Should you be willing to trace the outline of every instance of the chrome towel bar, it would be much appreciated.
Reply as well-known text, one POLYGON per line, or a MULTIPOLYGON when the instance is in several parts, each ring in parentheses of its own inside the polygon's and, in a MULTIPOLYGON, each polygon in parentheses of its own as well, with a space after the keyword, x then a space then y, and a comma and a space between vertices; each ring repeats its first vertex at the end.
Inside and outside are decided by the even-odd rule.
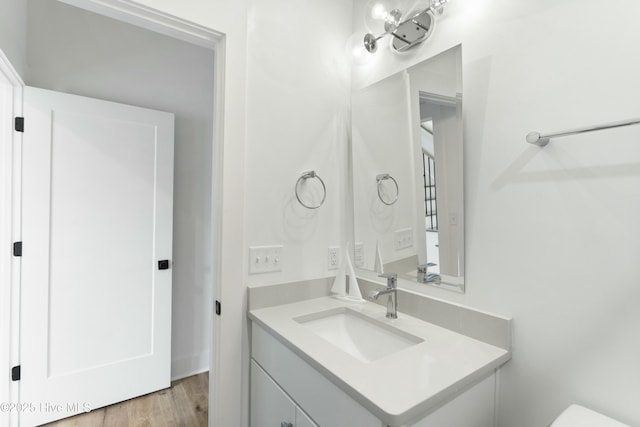
POLYGON ((629 119, 631 120, 618 121, 591 127, 587 127, 570 130, 543 135, 538 132, 531 132, 526 137, 526 141, 528 142, 542 147, 548 144, 550 138, 560 137, 595 131, 640 124, 640 119, 629 119))
POLYGON ((299 203, 303 206, 308 209, 317 209, 322 206, 326 198, 327 193, 325 183, 315 171, 309 171, 303 173, 298 179, 295 185, 295 195, 299 203), (322 186, 323 190, 323 194, 322 199, 318 205, 314 206, 308 205, 302 201, 299 195, 299 184, 303 181, 310 178, 317 178, 320 182, 322 186))

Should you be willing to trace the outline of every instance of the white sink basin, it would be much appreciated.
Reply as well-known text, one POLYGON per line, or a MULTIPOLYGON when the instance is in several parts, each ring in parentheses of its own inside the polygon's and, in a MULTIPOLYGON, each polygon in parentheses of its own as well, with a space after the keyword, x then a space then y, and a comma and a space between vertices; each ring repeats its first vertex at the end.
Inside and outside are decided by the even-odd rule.
POLYGON ((364 362, 370 362, 384 357, 424 341, 419 338, 348 308, 341 307, 294 318, 295 321, 303 325, 313 332, 352 356, 364 362))

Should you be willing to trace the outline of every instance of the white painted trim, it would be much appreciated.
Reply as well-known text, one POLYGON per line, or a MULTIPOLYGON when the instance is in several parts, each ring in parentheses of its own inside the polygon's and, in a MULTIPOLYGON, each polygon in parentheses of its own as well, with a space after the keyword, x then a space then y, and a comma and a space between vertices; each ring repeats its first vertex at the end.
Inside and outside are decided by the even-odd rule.
POLYGON ((211 211, 213 223, 212 232, 212 251, 214 258, 212 263, 214 283, 212 307, 214 311, 212 317, 212 340, 209 349, 211 355, 209 374, 209 412, 208 425, 213 427, 222 425, 224 418, 228 419, 230 415, 221 414, 220 397, 224 386, 219 372, 223 372, 221 364, 223 343, 221 337, 221 325, 220 316, 215 314, 215 301, 221 301, 222 287, 222 279, 221 275, 222 265, 222 222, 223 195, 224 123, 226 52, 226 39, 222 38, 217 46, 214 61, 214 139, 219 142, 213 146, 211 211))
MULTIPOLYGON (((0 355, 0 402, 11 402, 10 381, 8 374, 11 364, 11 306, 11 227, 12 221, 11 208, 12 168, 12 137, 9 126, 7 110, 12 112, 13 94, 13 88, 0 72, 0 203, 0 243, 0 346, 1 350, 0 355)), ((9 413, 2 411, 0 415, 0 425, 9 425, 9 413)), ((1 58, 0 63, 4 63, 1 58)))
POLYGON ((20 87, 24 86, 24 82, 15 69, 3 51, 0 48, 0 76, 3 77, 7 84, 9 84, 15 87, 20 87))
POLYGON ((171 369, 171 382, 175 381, 205 372, 209 371, 209 365, 211 361, 210 353, 207 351, 203 351, 177 360, 172 360, 171 369))
POLYGON ((182 19, 133 2, 128 0, 58 0, 58 1, 124 22, 152 31, 212 50, 216 50, 216 43, 223 38, 223 34, 219 32, 182 19))
MULTIPOLYGON (((0 86, 0 110, 2 114, 0 128, 0 205, 5 207, 0 218, 0 295, 0 344, 0 365, 2 370, 0 384, 3 389, 0 395, 3 402, 18 402, 19 384, 10 380, 10 368, 19 363, 19 311, 15 308, 19 307, 19 287, 20 259, 12 257, 12 242, 20 240, 20 151, 22 134, 13 131, 13 117, 21 115, 22 109, 22 93, 23 81, 2 50, 0 48, 0 86)), ((0 416, 0 425, 18 426, 18 416, 16 411, 1 411, 0 416)))
MULTIPOLYGON (((13 213, 13 217, 12 232, 14 241, 22 241, 22 143, 23 137, 22 133, 13 132, 13 162, 12 173, 13 181, 12 200, 11 204, 13 213)), ((21 258, 12 257, 12 298, 11 305, 12 309, 11 314, 11 356, 13 365, 20 364, 20 309, 21 287, 21 258)), ((23 116, 23 89, 24 85, 15 85, 13 93, 13 102, 14 116, 23 116)), ((18 401, 19 391, 19 382, 12 382, 11 390, 11 394, 14 399, 18 401)), ((19 413, 12 414, 12 425, 19 426, 19 413)))
MULTIPOLYGON (((214 258, 213 263, 214 272, 213 297, 220 300, 221 290, 222 207, 223 169, 225 86, 225 70, 226 46, 224 33, 198 25, 154 9, 143 6, 129 0, 58 0, 64 3, 103 15, 127 23, 213 50, 215 55, 214 88, 214 138, 212 168, 212 233, 214 258)), ((209 425, 213 427, 221 424, 221 420, 235 418, 234 415, 221 413, 226 410, 218 405, 222 388, 221 375, 216 374, 224 371, 220 365, 222 344, 220 318, 213 314, 213 336, 210 345, 211 358, 209 371, 213 373, 210 379, 209 408, 209 425)))

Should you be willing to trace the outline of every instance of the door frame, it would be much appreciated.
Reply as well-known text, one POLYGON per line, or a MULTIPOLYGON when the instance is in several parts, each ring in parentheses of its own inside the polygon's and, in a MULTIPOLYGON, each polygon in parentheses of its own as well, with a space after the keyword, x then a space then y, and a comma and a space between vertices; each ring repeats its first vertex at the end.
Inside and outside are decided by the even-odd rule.
MULTIPOLYGON (((215 56, 214 67, 214 98, 212 173, 212 216, 213 282, 213 299, 220 300, 221 291, 222 239, 223 152, 224 142, 224 125, 226 50, 226 37, 222 32, 196 24, 128 0, 58 0, 58 1, 187 42, 213 51, 215 56)), ((0 342, 11 342, 9 354, 0 355, 0 363, 10 362, 12 366, 19 363, 19 291, 20 287, 19 260, 11 256, 10 250, 5 247, 0 252, 0 267, 7 267, 12 273, 11 302, 0 302, 2 313, 11 313, 10 325, 0 327, 0 342), (10 311, 5 311, 5 305, 9 305, 10 311)), ((8 169, 3 168, 0 185, 4 185, 6 179, 12 180, 13 196, 3 197, 2 203, 9 202, 8 206, 12 206, 13 241, 20 240, 20 200, 21 188, 19 183, 21 159, 21 133, 11 132, 13 141, 12 156, 15 160, 8 169)), ((226 409, 219 405, 220 396, 223 389, 221 375, 211 375, 210 380, 209 407, 209 426, 220 425, 221 420, 237 418, 237 414, 220 414, 226 409)), ((0 49, 0 71, 3 75, 6 69, 10 71, 7 78, 14 87, 13 102, 14 115, 20 115, 22 111, 22 89, 24 83, 0 49)), ((213 334, 210 343, 210 372, 215 367, 219 371, 221 358, 221 322, 218 316, 212 315, 213 334)), ((18 426, 18 414, 14 411, 6 414, 3 410, 0 414, 0 425, 18 426)), ((18 382, 10 382, 10 390, 7 402, 18 402, 19 390, 18 382)), ((6 226, 4 220, 0 227, 0 237, 6 226)), ((0 272, 6 272, 7 268, 0 268, 0 272)), ((215 305, 211 302, 211 312, 215 305)), ((0 147, 3 154, 5 149, 0 147)))
MULTIPOLYGON (((0 126, 0 206, 9 206, 0 216, 0 285, 0 321, 0 342, 4 344, 0 353, 0 365, 2 369, 0 376, 0 402, 14 404, 18 403, 18 383, 11 380, 11 367, 19 364, 19 307, 20 259, 12 255, 12 243, 20 240, 20 208, 21 146, 22 134, 14 131, 13 118, 22 114, 22 88, 25 84, 2 50, 0 48, 0 110, 2 114, 0 126)), ((14 410, 1 410, 0 415, 0 425, 17 425, 18 413, 14 410)))

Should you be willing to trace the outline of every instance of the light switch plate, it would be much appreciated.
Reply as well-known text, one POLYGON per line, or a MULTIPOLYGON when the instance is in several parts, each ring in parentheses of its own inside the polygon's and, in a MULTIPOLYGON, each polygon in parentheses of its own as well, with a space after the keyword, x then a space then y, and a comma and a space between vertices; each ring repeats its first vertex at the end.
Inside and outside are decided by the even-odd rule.
POLYGON ((394 246, 395 250, 399 250, 413 247, 413 230, 410 228, 406 228, 404 229, 396 230, 394 233, 394 246))
POLYGON ((283 245, 275 245, 273 246, 253 246, 249 248, 249 274, 257 274, 282 271, 283 257, 282 259, 283 245))

